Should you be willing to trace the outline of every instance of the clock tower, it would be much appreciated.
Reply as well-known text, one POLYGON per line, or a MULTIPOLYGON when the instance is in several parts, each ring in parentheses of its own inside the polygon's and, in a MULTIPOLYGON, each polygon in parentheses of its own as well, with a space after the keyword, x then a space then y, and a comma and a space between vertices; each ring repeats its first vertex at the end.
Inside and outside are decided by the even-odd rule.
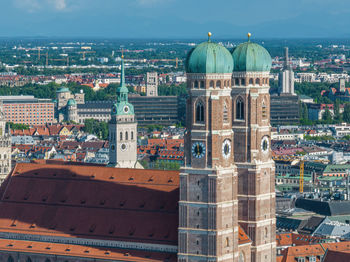
POLYGON ((239 202, 238 213, 240 226, 245 230, 252 241, 251 262, 265 262, 276 261, 276 249, 275 232, 276 228, 275 213, 275 175, 274 163, 271 157, 270 142, 270 107, 269 84, 269 74, 271 67, 271 58, 267 50, 261 46, 250 41, 250 34, 248 34, 248 42, 239 45, 233 52, 234 69, 232 76, 232 95, 233 115, 232 124, 234 135, 234 159, 238 172, 238 198, 239 202))
POLYGON ((229 51, 224 47, 211 41, 209 32, 208 41, 200 44, 189 52, 186 63, 188 97, 187 106, 185 144, 185 163, 180 172, 179 230, 179 239, 178 262, 193 261, 238 261, 238 211, 237 188, 237 172, 234 163, 234 137, 232 127, 232 120, 231 77, 233 68, 233 60, 229 51))
POLYGON ((142 168, 142 165, 138 163, 137 158, 137 124, 135 120, 134 108, 133 105, 128 102, 128 90, 125 84, 124 65, 124 61, 122 56, 121 67, 121 79, 120 86, 117 90, 117 101, 113 104, 111 112, 111 119, 109 123, 109 166, 124 168, 142 168))

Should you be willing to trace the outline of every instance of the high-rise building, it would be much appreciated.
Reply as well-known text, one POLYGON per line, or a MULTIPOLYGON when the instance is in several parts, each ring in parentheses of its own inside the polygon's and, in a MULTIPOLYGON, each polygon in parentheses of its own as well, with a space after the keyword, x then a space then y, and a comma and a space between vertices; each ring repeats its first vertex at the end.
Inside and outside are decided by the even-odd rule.
POLYGON ((142 168, 141 164, 138 163, 137 158, 137 123, 135 119, 134 109, 133 105, 128 102, 128 90, 125 84, 124 65, 124 61, 122 57, 121 74, 121 83, 117 90, 117 101, 113 104, 111 114, 111 119, 109 123, 109 166, 128 168, 142 168))
POLYGON ((147 72, 146 77, 146 96, 158 96, 158 73, 156 72, 147 72))
POLYGON ((1 105, 0 120, 0 183, 2 183, 5 179, 11 170, 11 135, 9 131, 6 127, 6 121, 4 116, 2 112, 2 107, 1 105))
POLYGON ((279 73, 279 82, 278 93, 281 94, 295 95, 294 88, 294 73, 290 63, 288 52, 288 47, 285 47, 285 58, 283 70, 279 73))

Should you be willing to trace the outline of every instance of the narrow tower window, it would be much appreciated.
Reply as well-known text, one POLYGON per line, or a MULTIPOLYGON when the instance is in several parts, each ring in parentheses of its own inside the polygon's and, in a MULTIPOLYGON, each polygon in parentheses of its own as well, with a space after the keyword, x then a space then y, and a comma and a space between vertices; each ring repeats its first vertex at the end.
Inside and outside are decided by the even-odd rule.
POLYGON ((131 140, 135 139, 134 138, 134 134, 132 130, 131 132, 131 140))
POLYGON ((258 77, 256 80, 256 84, 259 85, 260 85, 260 79, 258 77))
POLYGON ((123 134, 124 133, 120 132, 120 140, 123 140, 123 134))
POLYGON ((236 119, 240 120, 244 120, 244 103, 242 98, 240 97, 239 97, 236 102, 236 119))
POLYGON ((262 117, 265 118, 267 117, 267 108, 265 104, 265 102, 263 99, 262 104, 262 117))
POLYGON ((249 80, 249 85, 253 85, 253 79, 251 77, 249 80))
POLYGON ((200 88, 204 88, 204 81, 200 81, 200 88))
POLYGON ((125 140, 128 140, 128 132, 125 132, 125 140))
POLYGON ((216 88, 221 88, 221 81, 216 81, 216 88))
POLYGON ((199 101, 196 106, 196 122, 204 122, 204 107, 201 101, 199 101))
POLYGON ((210 81, 210 88, 214 88, 214 81, 210 81))
POLYGON ((239 78, 235 78, 235 85, 238 86, 240 85, 239 80, 239 78))
POLYGON ((198 81, 195 81, 194 84, 194 88, 198 88, 198 81))
POLYGON ((228 107, 226 103, 227 102, 224 102, 223 111, 223 122, 227 123, 229 118, 228 115, 228 107))

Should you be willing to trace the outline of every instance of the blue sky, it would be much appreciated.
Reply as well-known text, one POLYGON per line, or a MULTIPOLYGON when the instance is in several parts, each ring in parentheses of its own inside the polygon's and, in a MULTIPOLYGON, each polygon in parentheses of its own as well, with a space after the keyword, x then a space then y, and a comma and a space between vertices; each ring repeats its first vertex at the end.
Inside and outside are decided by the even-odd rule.
POLYGON ((326 37, 342 37, 350 38, 350 0, 225 0, 0 0, 2 12, 0 18, 0 36, 49 36, 131 38, 196 38, 201 37, 210 31, 218 38, 243 38, 248 30, 255 36, 261 38, 326 37))

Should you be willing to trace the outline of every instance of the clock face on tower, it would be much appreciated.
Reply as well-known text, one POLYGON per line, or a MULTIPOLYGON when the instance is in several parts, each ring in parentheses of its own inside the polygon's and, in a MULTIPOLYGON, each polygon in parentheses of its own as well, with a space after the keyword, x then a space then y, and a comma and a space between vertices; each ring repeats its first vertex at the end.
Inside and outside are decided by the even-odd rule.
POLYGON ((225 139, 222 145, 222 154, 225 159, 229 158, 231 153, 231 141, 229 139, 225 139))
POLYGON ((122 151, 126 151, 127 149, 127 144, 123 143, 120 145, 121 152, 122 151))
POLYGON ((194 142, 192 145, 192 155, 196 158, 200 158, 204 157, 205 153, 205 147, 204 143, 200 142, 194 142))
POLYGON ((128 106, 124 106, 123 111, 126 113, 130 112, 129 111, 129 107, 128 106))
POLYGON ((263 153, 267 153, 269 149, 269 140, 267 136, 264 136, 261 141, 261 149, 263 153))

